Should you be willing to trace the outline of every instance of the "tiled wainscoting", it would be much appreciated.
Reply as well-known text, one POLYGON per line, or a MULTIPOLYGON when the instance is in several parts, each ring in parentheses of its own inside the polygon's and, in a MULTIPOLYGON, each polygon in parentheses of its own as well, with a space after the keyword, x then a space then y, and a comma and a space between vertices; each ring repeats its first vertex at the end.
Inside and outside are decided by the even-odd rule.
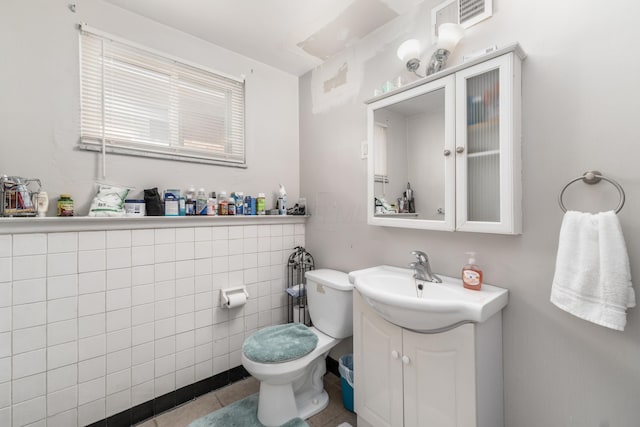
POLYGON ((204 380, 231 372, 240 365, 241 347, 245 337, 260 327, 281 323, 286 320, 286 262, 294 247, 305 243, 305 221, 279 223, 271 220, 251 225, 189 226, 166 228, 47 232, 0 234, 0 426, 85 426, 204 380), (220 289, 245 284, 251 297, 243 307, 229 310, 220 306, 220 289))

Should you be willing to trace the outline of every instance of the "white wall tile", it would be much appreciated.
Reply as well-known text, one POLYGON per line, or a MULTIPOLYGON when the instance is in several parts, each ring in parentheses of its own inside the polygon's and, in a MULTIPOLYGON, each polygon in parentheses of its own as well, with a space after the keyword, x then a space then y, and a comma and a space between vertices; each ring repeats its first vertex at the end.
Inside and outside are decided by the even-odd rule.
POLYGON ((79 317, 78 322, 78 338, 85 338, 102 334, 103 336, 106 332, 106 313, 100 313, 94 315, 79 317))
MULTIPOLYGON (((198 278, 196 278, 196 289, 197 293, 195 295, 195 305, 194 310, 198 311, 206 309, 210 309, 213 307, 212 298, 212 291, 204 292, 198 292, 198 278)), ((207 280, 210 284, 211 279, 207 280)), ((209 285, 209 289, 211 289, 211 285, 209 285)))
POLYGON ((175 354, 171 354, 166 356, 155 359, 155 374, 156 378, 158 378, 168 374, 174 374, 175 370, 175 354))
POLYGON ((125 349, 126 348, 131 347, 131 329, 125 329, 109 333, 107 333, 107 353, 109 353, 125 349))
POLYGON ((131 251, 131 262, 132 266, 152 265, 155 261, 155 253, 154 246, 139 246, 137 247, 133 247, 131 251))
POLYGON ((178 316, 176 316, 175 321, 175 329, 176 333, 184 332, 195 329, 195 313, 189 313, 178 316))
POLYGON ((191 295, 195 293, 195 277, 188 277, 186 278, 176 279, 176 297, 187 295, 191 295))
POLYGON ((134 386, 140 384, 150 381, 154 379, 154 362, 150 361, 139 365, 133 366, 131 371, 132 383, 134 386))
MULTIPOLYGON (((80 404, 78 408, 78 424, 82 426, 88 425, 100 420, 104 419, 106 416, 106 399, 102 398, 85 404, 80 404)), ((79 392, 81 396, 81 390, 79 387, 79 392)))
POLYGON ((117 310, 130 307, 131 305, 131 289, 129 288, 110 290, 106 292, 106 310, 109 311, 117 310))
POLYGON ((107 356, 107 374, 109 374, 126 369, 131 368, 131 347, 116 352, 110 353, 107 356))
POLYGON ((14 256, 12 259, 13 263, 12 268, 12 278, 14 281, 19 280, 42 278, 46 277, 46 255, 30 255, 28 256, 14 256))
POLYGON ((175 262, 157 262, 154 266, 154 273, 156 282, 161 281, 165 281, 175 279, 176 275, 175 262))
POLYGON ((155 303, 143 304, 145 305, 134 306, 132 310, 132 325, 133 327, 141 325, 150 322, 154 322, 155 303))
POLYGON ((178 261, 187 260, 191 260, 195 258, 195 249, 194 242, 192 241, 190 242, 180 242, 176 243, 175 250, 175 260, 178 261))
POLYGON ((52 416, 62 412, 76 408, 78 399, 78 386, 74 386, 69 388, 57 391, 47 395, 47 415, 52 416))
POLYGON ((119 269, 111 269, 106 271, 107 289, 109 290, 125 288, 132 286, 132 273, 131 268, 121 268, 119 269))
POLYGON ((102 231, 90 231, 86 232, 80 232, 78 235, 78 249, 81 251, 90 251, 95 250, 106 249, 106 232, 102 231))
POLYGON ((270 225, 262 224, 264 225, 258 225, 258 237, 270 237, 271 233, 270 229, 270 225))
POLYGON ((147 284, 153 284, 155 279, 155 266, 151 265, 147 265, 143 266, 137 266, 132 268, 132 286, 137 286, 147 284))
POLYGON ((46 349, 41 349, 35 351, 14 355, 12 359, 12 376, 14 380, 46 371, 46 349))
POLYGON ((126 369, 124 370, 107 375, 106 380, 106 391, 108 395, 122 391, 131 388, 131 369, 126 369))
MULTIPOLYGON (((222 273, 216 273, 212 275, 212 289, 213 291, 226 288, 229 283, 229 275, 227 271, 222 273)), ((214 291, 214 306, 218 305, 219 297, 216 296, 214 291)))
POLYGON ((155 263, 162 263, 171 262, 176 260, 175 251, 175 244, 156 244, 154 247, 155 254, 154 252, 155 263))
POLYGON ((106 231, 106 249, 117 248, 127 248, 132 246, 132 230, 115 230, 111 231, 106 231))
POLYGON ((220 273, 229 271, 229 257, 227 256, 223 256, 221 257, 214 257, 212 260, 212 272, 215 273, 220 273))
POLYGON ((243 241, 243 253, 247 254, 248 253, 257 253, 258 251, 258 243, 257 238, 245 238, 243 241))
POLYGON ((106 269, 106 250, 82 250, 78 252, 78 272, 82 273, 87 272, 98 271, 106 269))
POLYGON ((193 242, 195 239, 195 229, 193 228, 179 228, 181 229, 176 229, 175 234, 175 241, 178 242, 193 242))
POLYGON ((284 224, 282 225, 283 229, 283 236, 293 236, 295 233, 295 224, 284 224))
POLYGON ((106 356, 100 356, 92 359, 84 360, 78 363, 78 382, 82 383, 106 376, 106 356))
POLYGON ((227 256, 229 253, 229 243, 227 239, 223 239, 225 240, 216 240, 212 241, 212 255, 215 257, 227 256))
POLYGON ((240 286, 244 285, 244 270, 241 268, 237 269, 239 270, 229 272, 228 281, 228 285, 234 287, 240 286))
POLYGON ((235 255, 242 254, 243 252, 243 239, 234 239, 228 241, 228 254, 231 255, 235 255))
POLYGON ((126 268, 131 267, 131 248, 115 248, 111 249, 106 249, 106 263, 107 269, 113 269, 126 268))
POLYGON ((106 377, 100 377, 100 378, 79 384, 78 389, 79 393, 78 400, 78 404, 81 405, 105 397, 105 389, 106 385, 105 383, 106 377))
POLYGON ((199 259, 195 260, 193 264, 194 274, 197 278, 198 276, 211 275, 212 273, 212 261, 210 257, 206 259, 199 259))
POLYGON ((102 292, 87 294, 78 296, 78 312, 79 316, 86 316, 105 312, 106 308, 106 293, 102 292))
POLYGON ((155 282, 155 290, 154 292, 156 301, 168 299, 175 298, 175 282, 174 280, 155 282))
POLYGON ((155 336, 156 340, 175 334, 175 318, 169 318, 161 320, 155 322, 155 336))
POLYGON ((47 235, 42 233, 33 233, 29 234, 18 234, 13 236, 13 256, 16 257, 27 255, 38 255, 47 253, 47 235))
POLYGON ((195 347, 194 356, 195 354, 195 364, 201 363, 208 360, 211 360, 213 356, 213 347, 211 342, 195 347))
POLYGON ((72 274, 68 275, 53 277, 49 277, 46 279, 47 299, 54 299, 77 296, 78 294, 78 274, 72 274))
POLYGON ((48 417, 47 418, 47 427, 78 427, 78 412, 74 405, 74 408, 70 410, 48 417))
POLYGON ((6 357, 4 358, 0 358, 0 383, 6 382, 11 380, 12 376, 12 357, 6 357))
POLYGON ((46 373, 40 373, 40 374, 29 376, 12 381, 12 400, 13 404, 27 401, 46 394, 46 373))
POLYGON ((16 330, 13 331, 13 354, 17 354, 40 349, 45 348, 47 344, 46 327, 43 325, 35 327, 16 330))
POLYGON ((132 306, 137 306, 152 303, 155 299, 154 293, 155 289, 153 284, 146 285, 142 285, 133 287, 131 291, 132 297, 132 306))
POLYGON ((194 258, 199 259, 206 259, 211 257, 213 253, 212 249, 212 245, 210 239, 205 241, 198 241, 194 242, 194 258))
POLYGON ((28 401, 13 405, 13 427, 20 427, 36 421, 44 419, 46 416, 46 398, 43 396, 28 401))
POLYGON ((53 369, 68 365, 78 363, 78 342, 76 341, 66 343, 53 346, 49 346, 47 349, 47 369, 53 369))
POLYGON ((212 239, 212 227, 197 227, 194 231, 194 241, 199 242, 207 241, 211 241, 212 239))
POLYGON ((195 328, 199 328, 214 324, 213 323, 213 313, 211 309, 205 309, 207 310, 202 310, 195 312, 195 328))
POLYGON ((230 355, 227 354, 213 358, 213 375, 217 375, 218 374, 226 371, 229 370, 229 356, 230 355))
POLYGON ((97 292, 106 290, 106 271, 95 271, 93 272, 80 273, 78 276, 78 288, 79 294, 84 294, 97 292))
POLYGON ((245 269, 248 268, 256 268, 258 265, 257 259, 257 255, 256 253, 252 253, 250 254, 244 254, 243 257, 243 266, 245 269))
MULTIPOLYGON (((176 353, 176 370, 185 369, 183 368, 192 367, 195 363, 195 352, 194 348, 189 348, 191 349, 184 350, 180 352, 176 353)), ((189 384, 184 384, 179 386, 180 387, 184 386, 189 384)))
POLYGON ((132 230, 132 246, 144 246, 153 245, 155 242, 154 234, 154 230, 132 230))
POLYGON ((12 397, 12 389, 11 382, 7 382, 3 383, 0 383, 0 409, 8 407, 11 405, 12 397))
POLYGON ((12 283, 8 282, 6 283, 0 283, 0 307, 10 307, 12 304, 12 283))
POLYGON ((155 302, 155 316, 154 320, 160 320, 169 318, 175 316, 175 299, 166 299, 168 300, 163 300, 155 302))
POLYGON ((51 393, 77 384, 78 380, 78 364, 73 364, 54 369, 47 370, 47 393, 51 393))
POLYGON ((15 305, 32 303, 46 300, 47 284, 46 286, 47 279, 43 278, 37 278, 39 279, 21 280, 17 280, 13 282, 13 288, 12 292, 13 296, 13 304, 15 305))
POLYGON ((228 232, 228 239, 242 239, 244 235, 243 228, 243 226, 230 226, 228 232))
POLYGON ((193 277, 194 275, 195 264, 193 259, 189 260, 177 261, 175 264, 175 278, 178 279, 182 278, 193 277))
POLYGON ((78 273, 78 257, 76 252, 67 252, 63 253, 56 253, 47 255, 47 276, 58 276, 74 274, 78 273))
POLYGON ((69 297, 47 301, 47 319, 49 323, 78 318, 78 297, 69 297))
POLYGON ((78 248, 78 233, 74 232, 65 232, 63 233, 49 233, 47 237, 47 241, 48 247, 47 252, 50 254, 54 253, 71 252, 77 252, 78 248))
POLYGON ((154 239, 155 237, 155 244, 160 244, 175 243, 176 239, 176 229, 156 229, 154 239))
POLYGON ((175 314, 178 315, 194 312, 195 303, 193 294, 189 294, 191 295, 181 296, 176 298, 175 303, 175 314))
POLYGON ((107 332, 111 332, 127 328, 131 328, 131 308, 125 308, 121 309, 107 312, 107 332))
POLYGON ((230 255, 228 258, 228 270, 231 271, 235 271, 243 269, 243 255, 239 254, 241 255, 230 255))
POLYGON ((190 348, 192 349, 195 345, 195 330, 189 330, 191 331, 184 332, 176 335, 176 351, 178 352, 183 351, 190 348))
POLYGON ((139 345, 132 347, 132 365, 136 365, 152 361, 154 360, 154 342, 149 342, 139 345))
POLYGON ((211 359, 195 364, 195 378, 194 378, 196 382, 213 376, 213 363, 212 359, 211 359))
POLYGON ((161 396, 175 390, 175 373, 171 373, 160 377, 157 377, 154 381, 154 393, 156 397, 161 396))
POLYGON ((132 405, 135 406, 148 401, 152 400, 154 397, 154 382, 155 381, 151 380, 137 385, 132 386, 131 393, 132 405))
POLYGON ((160 339, 157 339, 154 344, 155 350, 154 348, 155 358, 161 358, 171 354, 174 354, 176 350, 175 341, 175 336, 174 335, 160 339))
POLYGON ((243 236, 245 239, 248 238, 256 238, 258 235, 258 226, 256 225, 247 225, 243 227, 243 236))
POLYGON ((0 257, 11 257, 12 255, 12 235, 0 235, 0 257))
POLYGON ((190 366, 176 371, 176 389, 186 386, 195 382, 195 370, 194 366, 190 366))
POLYGON ((92 337, 84 338, 80 338, 78 346, 78 353, 79 361, 85 360, 96 357, 102 356, 106 354, 106 335, 97 335, 92 337))
POLYGON ((5 332, 0 334, 0 358, 8 357, 12 355, 12 332, 5 332))
POLYGON ((208 327, 199 328, 195 330, 195 346, 206 344, 210 344, 213 340, 213 326, 206 326, 208 327))
POLYGON ((127 389, 111 395, 108 395, 106 401, 106 416, 108 417, 123 411, 127 409, 131 406, 131 389, 127 389))
POLYGON ((213 227, 212 230, 212 240, 227 240, 229 237, 229 227, 227 226, 222 226, 218 227, 213 227))
POLYGON ((2 307, 0 310, 0 333, 7 332, 11 332, 12 328, 12 307, 2 307))
MULTIPOLYGON (((19 305, 15 305, 12 307, 13 313, 13 322, 12 324, 14 329, 18 329, 41 325, 46 323, 46 302, 39 302, 38 303, 34 303, 19 305)), ((2 323, 0 320, 0 328, 2 327, 2 323)), ((1 328, 0 332, 3 332, 1 328)))
POLYGON ((259 253, 268 252, 271 250, 271 238, 269 237, 259 237, 257 240, 257 250, 259 253))

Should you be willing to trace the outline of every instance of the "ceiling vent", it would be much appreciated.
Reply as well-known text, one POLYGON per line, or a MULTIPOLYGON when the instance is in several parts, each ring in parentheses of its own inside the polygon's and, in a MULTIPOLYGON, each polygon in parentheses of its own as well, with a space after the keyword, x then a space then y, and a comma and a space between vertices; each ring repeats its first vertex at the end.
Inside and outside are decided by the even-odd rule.
POLYGON ((431 13, 432 31, 432 37, 437 38, 437 30, 440 25, 444 23, 459 23, 464 28, 468 28, 487 18, 492 17, 492 0, 448 0, 433 8, 431 13))

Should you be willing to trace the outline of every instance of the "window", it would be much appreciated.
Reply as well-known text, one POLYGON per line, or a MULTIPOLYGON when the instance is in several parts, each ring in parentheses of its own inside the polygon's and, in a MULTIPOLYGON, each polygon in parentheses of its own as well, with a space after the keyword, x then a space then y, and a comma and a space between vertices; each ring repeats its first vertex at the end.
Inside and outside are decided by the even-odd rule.
POLYGON ((244 81, 215 73, 118 40, 83 26, 80 34, 81 50, 81 129, 80 148, 89 150, 242 167, 246 167, 244 135, 244 81))

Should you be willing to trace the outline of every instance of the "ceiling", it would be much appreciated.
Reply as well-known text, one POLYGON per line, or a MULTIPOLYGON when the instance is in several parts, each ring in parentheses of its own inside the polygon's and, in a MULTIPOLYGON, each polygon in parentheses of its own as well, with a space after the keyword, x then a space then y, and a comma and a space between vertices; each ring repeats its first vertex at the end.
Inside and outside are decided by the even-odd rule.
POLYGON ((117 6, 179 30, 294 75, 299 76, 319 65, 329 58, 381 26, 408 11, 424 0, 179 0, 104 0, 117 6))

